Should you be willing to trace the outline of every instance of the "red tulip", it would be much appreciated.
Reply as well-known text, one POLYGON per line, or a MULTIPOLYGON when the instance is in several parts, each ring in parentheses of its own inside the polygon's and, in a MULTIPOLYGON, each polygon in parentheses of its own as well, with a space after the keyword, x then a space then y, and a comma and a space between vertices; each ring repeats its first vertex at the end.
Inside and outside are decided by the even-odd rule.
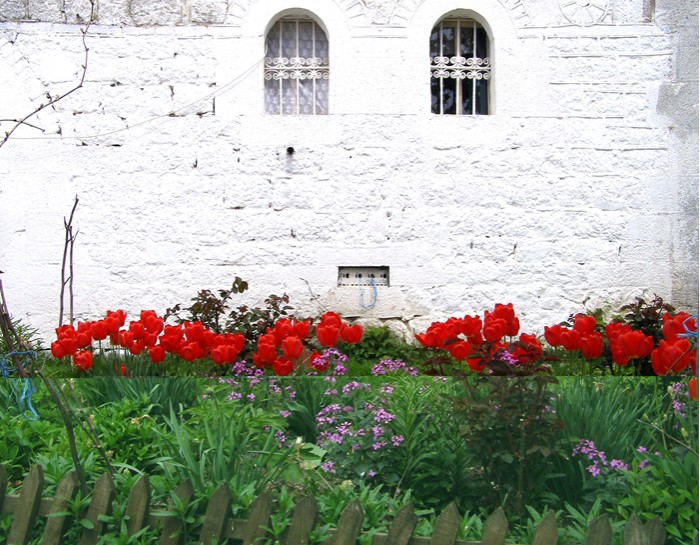
POLYGON ((339 315, 333 312, 326 312, 321 316, 320 323, 325 326, 334 326, 340 328, 342 324, 342 322, 339 315))
POLYGON ((698 400, 697 393, 697 378, 694 376, 689 379, 688 386, 688 390, 689 396, 691 400, 696 401, 698 400))
POLYGON ((58 359, 60 359, 66 356, 66 352, 63 347, 59 341, 55 341, 51 343, 51 350, 52 356, 58 359))
POLYGON ((273 371, 276 375, 280 376, 284 376, 288 375, 292 372, 293 368, 293 362, 285 359, 279 356, 272 364, 273 371))
POLYGON ((570 351, 574 351, 580 349, 580 344, 581 334, 579 330, 571 329, 573 330, 564 330, 561 335, 561 343, 565 350, 570 351))
POLYGON ((316 329, 316 335, 319 342, 322 346, 327 348, 331 347, 335 347, 338 342, 340 333, 340 326, 330 325, 326 326, 322 325, 318 325, 316 329))
POLYGON ((165 357, 165 350, 162 346, 158 345, 156 346, 152 346, 148 348, 148 355, 152 363, 156 364, 164 361, 165 357))
POLYGON ((92 353, 89 351, 80 351, 73 356, 73 367, 81 371, 87 371, 92 367, 93 359, 92 353))
POLYGON ((603 348, 603 342, 601 334, 597 332, 594 332, 588 335, 582 336, 579 342, 581 353, 585 359, 595 359, 601 357, 603 348))
POLYGON ((361 325, 357 324, 350 326, 343 324, 340 330, 340 337, 342 341, 348 344, 356 344, 360 342, 362 338, 363 332, 361 325))
POLYGON ((556 324, 550 327, 545 325, 544 329, 544 337, 548 344, 553 347, 558 347, 562 345, 561 338, 562 333, 567 330, 560 324, 556 324))
POLYGON ((282 340, 281 345, 282 353, 284 357, 288 360, 296 360, 301 354, 304 348, 302 341, 298 337, 294 336, 288 336, 282 340))
POLYGON ((682 371, 687 368, 693 355, 690 349, 690 343, 686 338, 682 338, 672 343, 663 339, 660 341, 658 347, 651 352, 651 361, 653 370, 658 376, 663 376, 669 373, 682 371))
POLYGON ((99 320, 91 324, 90 330, 92 338, 99 341, 105 339, 108 335, 108 330, 107 323, 103 320, 99 320))
POLYGON ((645 335, 642 331, 634 330, 629 332, 620 334, 617 339, 617 343, 622 354, 629 359, 633 359, 642 358, 648 356, 654 348, 654 342, 652 337, 645 335))
POLYGON ((308 338, 310 334, 311 324, 307 321, 300 322, 294 322, 293 326, 294 334, 298 337, 303 340, 308 338))
POLYGON ((589 315, 582 315, 580 314, 575 317, 574 322, 573 329, 584 335, 592 334, 595 330, 596 323, 594 317, 589 315))

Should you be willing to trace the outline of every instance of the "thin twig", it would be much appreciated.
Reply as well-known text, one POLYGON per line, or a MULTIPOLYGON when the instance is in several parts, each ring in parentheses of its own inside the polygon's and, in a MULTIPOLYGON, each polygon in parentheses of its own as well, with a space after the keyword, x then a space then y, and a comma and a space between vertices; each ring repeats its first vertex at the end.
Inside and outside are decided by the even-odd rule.
POLYGON ((72 233, 72 223, 75 211, 79 202, 77 194, 68 220, 64 219, 65 238, 64 241, 64 249, 62 261, 61 276, 60 304, 59 309, 59 328, 63 325, 65 288, 67 283, 70 282, 70 323, 73 324, 73 289, 72 285, 73 273, 73 245, 75 238, 72 233), (70 277, 67 281, 65 275, 66 267, 66 262, 70 254, 70 277))
POLYGON ((10 130, 6 132, 0 143, 0 148, 8 141, 11 136, 20 126, 25 125, 35 128, 26 121, 50 106, 72 94, 83 86, 87 72, 88 62, 88 57, 89 49, 86 43, 86 35, 95 17, 95 0, 90 0, 91 7, 90 18, 85 28, 81 29, 82 35, 82 41, 85 54, 84 64, 82 66, 82 73, 78 84, 66 92, 53 98, 47 93, 48 102, 42 104, 27 115, 21 119, 13 120, 15 124, 10 130))

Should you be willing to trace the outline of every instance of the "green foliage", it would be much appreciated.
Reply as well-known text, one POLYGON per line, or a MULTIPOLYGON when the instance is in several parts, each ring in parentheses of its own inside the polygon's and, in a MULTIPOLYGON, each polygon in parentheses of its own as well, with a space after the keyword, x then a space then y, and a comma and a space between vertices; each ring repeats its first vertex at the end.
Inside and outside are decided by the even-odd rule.
POLYGON ((526 505, 546 497, 545 482, 558 476, 554 469, 553 460, 564 454, 561 430, 564 424, 559 416, 552 410, 549 386, 557 380, 547 376, 528 377, 486 377, 480 378, 464 377, 465 394, 455 399, 457 417, 460 423, 460 432, 481 469, 482 503, 490 509, 502 505, 506 511, 518 515, 524 515, 526 505))
POLYGON ((172 408, 170 416, 165 418, 167 430, 159 430, 162 457, 157 462, 169 479, 181 482, 189 477, 198 493, 205 495, 212 493, 220 483, 228 483, 234 490, 249 483, 256 483, 254 494, 260 493, 271 480, 279 476, 291 459, 292 448, 280 449, 274 433, 283 427, 283 418, 249 404, 221 404, 213 397, 197 407, 184 411, 178 416, 172 408), (190 420, 184 420, 183 414, 188 416, 190 420))
POLYGON ((343 351, 349 359, 349 365, 352 365, 356 375, 368 374, 371 366, 382 360, 400 360, 412 367, 417 367, 425 362, 429 355, 429 351, 413 343, 408 342, 395 333, 388 326, 369 326, 364 328, 362 340, 358 344, 344 346, 343 351))
MULTIPOLYGON (((552 460, 554 472, 564 474, 564 478, 548 482, 548 489, 563 500, 572 503, 581 502, 585 495, 584 488, 587 479, 585 470, 586 460, 570 456, 574 446, 584 439, 590 440, 611 459, 628 460, 634 449, 643 444, 648 436, 648 428, 641 421, 644 414, 663 414, 659 395, 653 393, 661 379, 636 377, 562 377, 552 390, 554 394, 553 407, 564 424, 562 438, 567 448, 565 454, 552 460)), ((596 495, 586 500, 585 507, 589 508, 596 495)))

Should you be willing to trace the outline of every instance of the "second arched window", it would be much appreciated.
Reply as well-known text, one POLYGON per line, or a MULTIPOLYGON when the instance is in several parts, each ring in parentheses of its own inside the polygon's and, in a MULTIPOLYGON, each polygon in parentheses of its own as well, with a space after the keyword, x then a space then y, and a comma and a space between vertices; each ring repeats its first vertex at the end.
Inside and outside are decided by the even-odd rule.
POLYGON ((265 80, 265 111, 269 114, 294 115, 316 115, 328 113, 329 64, 328 51, 328 42, 325 32, 314 20, 308 17, 283 17, 272 26, 267 35, 264 76, 265 80))
POLYGON ((431 111, 436 114, 472 115, 489 113, 489 81, 491 77, 492 64, 489 55, 489 39, 485 30, 476 20, 465 18, 444 18, 433 28, 430 38, 430 55, 431 111))

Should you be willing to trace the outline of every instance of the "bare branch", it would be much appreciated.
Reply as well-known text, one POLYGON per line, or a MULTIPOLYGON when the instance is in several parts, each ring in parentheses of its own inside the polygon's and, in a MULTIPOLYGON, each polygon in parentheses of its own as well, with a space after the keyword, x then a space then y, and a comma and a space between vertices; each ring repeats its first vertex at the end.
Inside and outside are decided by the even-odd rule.
MULTIPOLYGON (((81 66, 82 70, 81 76, 78 84, 66 92, 53 98, 47 94, 48 102, 42 104, 24 117, 18 120, 8 120, 16 123, 10 130, 5 132, 4 136, 0 141, 0 148, 4 145, 15 131, 22 125, 27 125, 37 129, 26 121, 43 110, 61 100, 65 98, 79 89, 83 86, 87 72, 89 47, 87 47, 86 38, 87 33, 95 17, 95 0, 90 0, 91 8, 90 18, 85 28, 80 30, 83 34, 82 39, 85 57, 84 64, 81 66)), ((9 121, 7 120, 0 120, 0 121, 9 121)))
POLYGON ((65 234, 61 273, 61 284, 59 308, 59 328, 63 325, 65 288, 69 283, 70 311, 70 323, 73 324, 73 246, 77 233, 73 236, 72 227, 72 221, 79 201, 76 194, 72 209, 68 220, 64 219, 65 234), (70 258, 70 276, 66 280, 66 262, 70 258))

